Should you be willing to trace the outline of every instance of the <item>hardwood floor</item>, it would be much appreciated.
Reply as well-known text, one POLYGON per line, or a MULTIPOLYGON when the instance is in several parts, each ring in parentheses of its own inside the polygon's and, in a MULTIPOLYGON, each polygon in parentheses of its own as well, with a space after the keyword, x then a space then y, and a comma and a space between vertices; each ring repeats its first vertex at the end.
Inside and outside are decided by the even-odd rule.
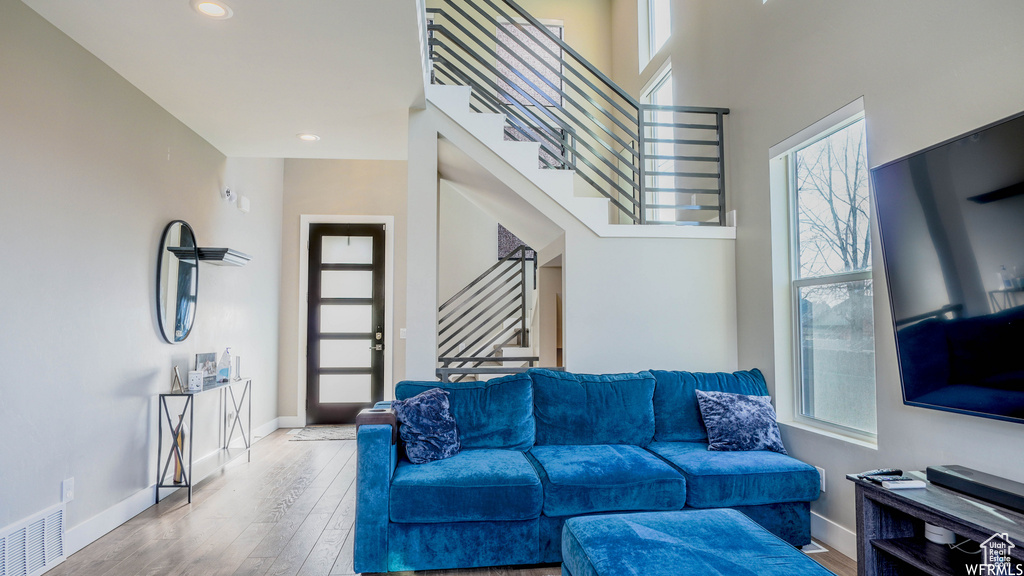
MULTIPOLYGON (((242 459, 196 485, 191 506, 181 489, 67 559, 64 563, 48 572, 47 576, 329 576, 352 574, 355 491, 355 441, 291 441, 283 429, 254 444, 251 464, 242 459)), ((522 568, 504 567, 400 573, 409 576, 561 576, 558 565, 522 568)), ((856 576, 856 563, 835 551, 810 555, 814 559, 840 576, 856 576)))

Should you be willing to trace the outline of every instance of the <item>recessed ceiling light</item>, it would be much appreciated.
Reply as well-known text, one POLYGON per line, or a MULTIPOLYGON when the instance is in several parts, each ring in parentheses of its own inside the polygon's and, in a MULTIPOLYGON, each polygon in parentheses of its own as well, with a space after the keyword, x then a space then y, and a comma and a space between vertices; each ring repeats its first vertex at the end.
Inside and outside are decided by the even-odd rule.
POLYGON ((234 14, 230 7, 220 1, 208 0, 192 0, 191 4, 194 9, 201 14, 210 18, 217 19, 228 19, 234 14))
POLYGON ((296 136, 300 139, 307 142, 313 142, 321 140, 318 135, 310 133, 301 133, 296 136))

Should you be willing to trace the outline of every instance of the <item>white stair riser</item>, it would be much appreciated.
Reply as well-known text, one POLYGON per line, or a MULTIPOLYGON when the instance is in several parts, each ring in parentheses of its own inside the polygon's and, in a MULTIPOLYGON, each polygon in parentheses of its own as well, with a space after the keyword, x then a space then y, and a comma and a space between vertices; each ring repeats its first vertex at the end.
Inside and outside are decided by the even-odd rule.
MULTIPOLYGON (((574 177, 575 171, 539 168, 539 143, 504 141, 503 120, 498 124, 499 115, 474 113, 469 109, 470 89, 466 87, 430 85, 427 90, 427 97, 432 103, 521 173, 583 223, 596 232, 598 228, 608 226, 608 200, 603 198, 592 198, 578 197, 575 191, 582 180, 574 177), (601 203, 603 208, 594 204, 601 203)), ((590 189, 589 185, 583 184, 586 189, 590 189)))

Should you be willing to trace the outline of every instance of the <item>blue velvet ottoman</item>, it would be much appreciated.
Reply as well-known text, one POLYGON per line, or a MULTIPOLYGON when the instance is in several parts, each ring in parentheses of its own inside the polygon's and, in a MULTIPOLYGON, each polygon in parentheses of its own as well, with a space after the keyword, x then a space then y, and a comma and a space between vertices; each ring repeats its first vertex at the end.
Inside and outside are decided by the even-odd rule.
POLYGON ((735 576, 746 575, 827 576, 832 574, 798 550, 764 529, 741 513, 730 509, 706 509, 576 517, 566 521, 562 534, 563 576, 621 576, 634 575, 655 576, 710 575, 735 576))

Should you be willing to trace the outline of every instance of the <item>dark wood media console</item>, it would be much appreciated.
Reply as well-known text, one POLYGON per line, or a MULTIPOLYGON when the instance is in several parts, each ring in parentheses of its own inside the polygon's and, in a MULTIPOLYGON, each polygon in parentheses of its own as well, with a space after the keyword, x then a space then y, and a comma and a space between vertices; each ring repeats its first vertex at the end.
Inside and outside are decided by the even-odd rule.
MULTIPOLYGON (((1015 547, 1010 550, 1015 563, 1008 574, 1024 574, 1024 514, 1017 512, 929 483, 922 489, 888 490, 877 484, 848 475, 847 479, 856 484, 858 576, 946 575, 987 574, 983 571, 968 572, 968 565, 974 568, 982 563, 979 545, 996 534, 1005 533, 1015 547), (954 531, 959 541, 966 539, 972 541, 957 545, 959 550, 925 540, 924 527, 925 522, 954 531)), ((911 472, 907 474, 925 480, 924 472, 911 472)))

